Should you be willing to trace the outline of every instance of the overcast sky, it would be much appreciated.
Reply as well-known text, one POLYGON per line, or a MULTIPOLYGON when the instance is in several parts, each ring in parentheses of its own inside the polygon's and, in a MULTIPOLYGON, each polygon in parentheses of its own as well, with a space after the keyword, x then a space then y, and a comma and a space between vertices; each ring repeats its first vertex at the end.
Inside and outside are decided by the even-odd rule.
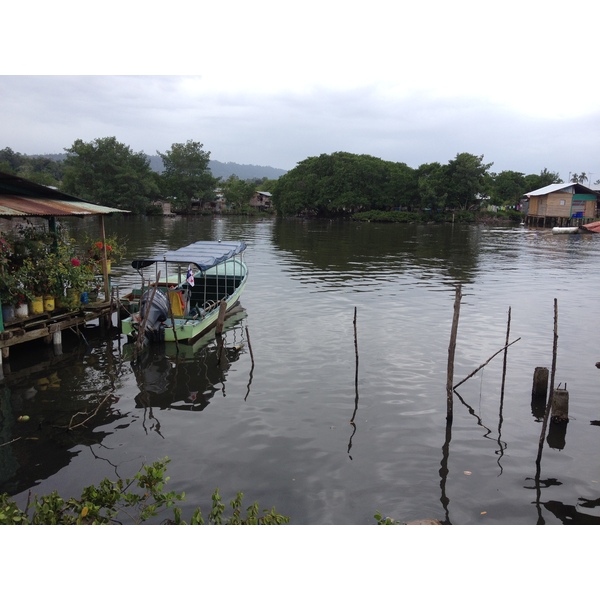
POLYGON ((306 1, 295 3, 269 0, 214 2, 129 2, 108 0, 96 5, 101 15, 80 2, 58 0, 3 7, 3 46, 0 74, 0 145, 25 154, 62 152, 77 139, 88 141, 112 135, 132 149, 150 154, 167 151, 174 142, 199 141, 214 160, 290 169, 309 156, 340 151, 371 155, 415 167, 435 161, 445 164, 461 151, 484 156, 484 161, 494 163, 491 171, 513 170, 529 174, 547 168, 567 179, 570 172, 585 172, 600 180, 599 5, 585 1, 528 0, 493 2, 459 0, 383 1, 306 1))

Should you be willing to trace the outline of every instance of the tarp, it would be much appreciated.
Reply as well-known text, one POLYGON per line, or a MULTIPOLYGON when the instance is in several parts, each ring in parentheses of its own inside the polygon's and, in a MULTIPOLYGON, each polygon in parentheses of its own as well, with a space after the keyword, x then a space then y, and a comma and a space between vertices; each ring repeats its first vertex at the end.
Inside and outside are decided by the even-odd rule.
POLYGON ((160 262, 187 264, 192 264, 197 266, 200 271, 205 271, 243 252, 246 248, 246 242, 210 241, 199 241, 176 250, 169 250, 157 256, 146 258, 137 259, 131 262, 134 269, 139 270, 160 262))

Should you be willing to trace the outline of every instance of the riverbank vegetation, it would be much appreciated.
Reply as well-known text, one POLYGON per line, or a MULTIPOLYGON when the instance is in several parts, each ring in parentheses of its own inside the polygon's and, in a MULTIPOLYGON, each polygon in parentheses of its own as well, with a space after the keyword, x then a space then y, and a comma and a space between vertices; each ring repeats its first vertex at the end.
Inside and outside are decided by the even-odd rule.
POLYGON ((113 481, 105 478, 99 484, 85 487, 80 498, 63 499, 56 491, 39 497, 29 498, 24 511, 6 494, 0 495, 0 525, 72 525, 157 523, 175 525, 276 525, 289 523, 289 517, 278 514, 275 509, 261 510, 256 502, 247 507, 244 513, 242 507, 243 494, 239 493, 230 503, 231 510, 229 515, 217 488, 211 497, 212 504, 205 521, 200 506, 194 510, 188 523, 182 519, 182 509, 176 504, 184 500, 186 494, 163 489, 169 480, 165 473, 169 459, 165 458, 140 469, 132 478, 113 481))
MULTIPOLYGON (((518 210, 524 194, 549 184, 562 182, 559 175, 544 168, 539 174, 526 174, 514 171, 492 172, 493 163, 484 162, 484 157, 462 152, 444 164, 433 162, 413 168, 402 162, 387 161, 373 156, 338 152, 307 158, 277 179, 243 180, 233 174, 225 180, 213 176, 210 170, 210 153, 198 142, 174 143, 165 153, 158 152, 164 168, 159 172, 153 169, 147 154, 133 151, 113 136, 86 142, 78 139, 66 150, 66 158, 56 161, 52 157, 26 156, 7 148, 0 150, 0 171, 17 175, 41 184, 53 186, 76 197, 139 214, 163 214, 161 202, 167 202, 172 212, 179 214, 252 214, 260 211, 250 204, 255 191, 270 192, 273 207, 261 207, 261 212, 274 213, 284 216, 347 218, 393 222, 434 221, 473 221, 492 210, 501 211, 495 218, 517 218, 506 210, 518 210)), ((585 174, 572 174, 581 184, 585 174)))
POLYGON ((424 164, 414 169, 403 163, 390 162, 372 156, 338 153, 309 158, 301 162, 293 169, 278 179, 273 190, 273 202, 278 213, 284 216, 303 214, 321 217, 350 217, 362 220, 374 220, 392 222, 476 220, 476 213, 490 209, 517 210, 526 192, 560 181, 558 174, 544 170, 538 175, 527 175, 510 171, 495 174, 490 171, 493 163, 484 163, 483 156, 461 153, 444 165, 437 163, 424 164))

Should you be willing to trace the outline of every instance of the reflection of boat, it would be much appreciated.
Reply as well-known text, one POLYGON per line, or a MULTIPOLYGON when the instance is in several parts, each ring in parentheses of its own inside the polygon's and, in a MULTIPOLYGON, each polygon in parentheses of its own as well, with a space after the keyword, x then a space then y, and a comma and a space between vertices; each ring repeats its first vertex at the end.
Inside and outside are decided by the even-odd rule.
POLYGON ((248 270, 242 256, 247 245, 243 242, 206 242, 200 241, 179 249, 165 252, 159 256, 134 260, 132 265, 142 276, 142 288, 133 290, 122 299, 132 314, 122 320, 122 332, 132 337, 144 336, 144 340, 155 342, 192 342, 216 324, 220 314, 224 318, 224 311, 229 311, 238 304, 248 276, 248 270), (157 270, 153 283, 144 289, 144 275, 142 270, 152 266, 157 270))
MULTIPOLYGON (((177 410, 202 411, 209 405, 211 400, 219 390, 224 390, 227 373, 232 363, 236 362, 244 352, 245 346, 241 321, 246 316, 244 311, 240 311, 228 324, 229 328, 226 336, 233 336, 233 343, 226 344, 223 336, 218 339, 203 337, 192 345, 181 345, 178 352, 173 344, 148 344, 142 353, 136 353, 133 348, 131 353, 135 358, 130 362, 137 381, 139 392, 135 397, 136 407, 147 409, 157 408, 177 410)), ((151 416, 155 418, 154 412, 151 416)))

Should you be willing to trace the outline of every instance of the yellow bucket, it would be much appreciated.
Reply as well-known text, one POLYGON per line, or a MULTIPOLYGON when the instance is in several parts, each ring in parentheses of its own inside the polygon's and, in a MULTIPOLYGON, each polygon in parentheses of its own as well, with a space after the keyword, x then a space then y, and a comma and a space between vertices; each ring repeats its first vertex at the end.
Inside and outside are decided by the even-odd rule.
POLYGON ((55 298, 51 296, 44 296, 43 299, 43 306, 45 311, 50 312, 55 310, 55 298))
POLYGON ((36 315, 44 313, 44 302, 42 296, 38 296, 33 298, 30 303, 29 310, 30 308, 30 313, 36 315))

